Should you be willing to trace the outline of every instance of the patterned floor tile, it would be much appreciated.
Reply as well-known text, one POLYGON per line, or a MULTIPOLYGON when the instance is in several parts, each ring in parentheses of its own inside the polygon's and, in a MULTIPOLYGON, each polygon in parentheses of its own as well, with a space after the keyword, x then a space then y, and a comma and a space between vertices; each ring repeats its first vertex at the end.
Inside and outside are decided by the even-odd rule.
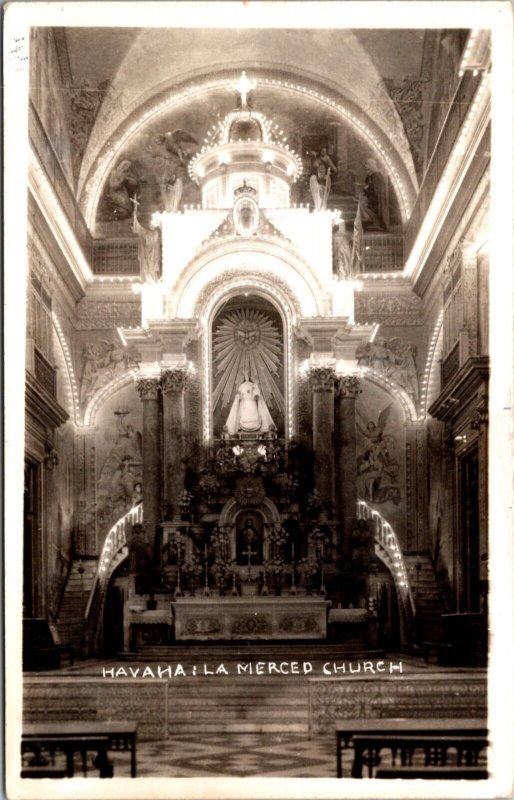
MULTIPOLYGON (((245 777, 253 776, 286 777, 335 777, 335 742, 331 739, 310 740, 300 735, 287 737, 283 735, 272 736, 264 734, 245 734, 223 735, 204 736, 201 741, 196 736, 180 736, 160 742, 141 742, 138 746, 138 777, 199 777, 222 776, 245 777)), ((130 769, 127 754, 112 753, 116 777, 128 776, 130 769)))

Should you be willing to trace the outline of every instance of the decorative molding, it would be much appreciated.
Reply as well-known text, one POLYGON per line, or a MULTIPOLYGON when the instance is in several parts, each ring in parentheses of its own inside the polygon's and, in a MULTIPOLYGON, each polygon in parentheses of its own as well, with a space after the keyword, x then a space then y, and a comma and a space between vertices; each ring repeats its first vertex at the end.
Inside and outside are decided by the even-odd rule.
POLYGON ((52 430, 63 424, 70 418, 66 411, 47 391, 42 388, 40 384, 30 373, 26 372, 26 382, 25 387, 26 407, 27 413, 33 416, 48 428, 52 430))
POLYGON ((387 326, 419 326, 423 324, 422 309, 422 303, 421 298, 414 294, 370 294, 362 292, 355 292, 354 296, 355 318, 356 322, 362 324, 378 323, 387 326))
MULTIPOLYGON (((206 285, 199 294, 195 303, 194 316, 199 317, 213 294, 216 290, 235 278, 240 279, 248 276, 244 266, 240 269, 232 269, 224 271, 206 285)), ((301 316, 301 309, 300 304, 297 299, 292 293, 290 286, 273 272, 259 272, 257 280, 253 277, 247 279, 250 286, 261 286, 269 291, 270 286, 277 287, 287 298, 294 312, 297 316, 301 316)))
POLYGON ((424 91, 423 87, 430 81, 426 78, 416 78, 406 75, 400 84, 395 84, 394 79, 385 78, 383 82, 385 87, 397 110, 403 125, 404 131, 410 145, 412 156, 417 174, 421 176, 423 164, 424 118, 423 113, 424 91))
POLYGON ((141 301, 133 301, 121 302, 117 300, 108 300, 96 301, 83 299, 77 305, 78 317, 75 326, 77 330, 96 330, 113 329, 119 327, 131 327, 140 323, 141 315, 141 301))

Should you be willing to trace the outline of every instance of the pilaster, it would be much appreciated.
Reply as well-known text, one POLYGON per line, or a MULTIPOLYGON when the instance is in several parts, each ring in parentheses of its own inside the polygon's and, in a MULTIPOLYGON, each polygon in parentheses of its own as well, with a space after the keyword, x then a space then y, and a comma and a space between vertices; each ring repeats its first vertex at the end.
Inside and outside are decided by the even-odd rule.
POLYGON ((184 392, 187 385, 188 377, 187 367, 180 366, 163 370, 161 374, 161 385, 163 396, 164 482, 165 499, 171 504, 173 518, 178 518, 180 511, 179 501, 185 488, 185 413, 184 392))
POLYGON ((356 517, 357 499, 357 466, 355 412, 355 402, 357 395, 361 392, 360 381, 356 375, 343 375, 336 379, 335 408, 335 498, 337 513, 342 525, 343 535, 342 546, 343 554, 347 552, 349 535, 356 517))
POLYGON ((162 458, 161 427, 160 398, 160 380, 156 377, 140 377, 135 384, 141 399, 143 408, 142 456, 143 462, 143 494, 144 524, 148 539, 153 545, 155 551, 156 535, 156 527, 161 514, 162 458))
POLYGON ((334 419, 334 390, 336 375, 334 365, 317 365, 310 368, 309 375, 313 401, 313 441, 315 476, 315 487, 319 492, 326 510, 330 510, 334 502, 334 452, 333 441, 334 419))

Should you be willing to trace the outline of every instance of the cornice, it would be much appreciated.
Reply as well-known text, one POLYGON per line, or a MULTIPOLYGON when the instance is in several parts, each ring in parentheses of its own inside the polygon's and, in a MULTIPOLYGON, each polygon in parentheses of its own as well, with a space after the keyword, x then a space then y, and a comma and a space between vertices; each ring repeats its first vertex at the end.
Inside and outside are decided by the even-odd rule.
POLYGON ((28 234, 29 246, 32 241, 39 253, 42 247, 44 251, 41 255, 45 263, 50 263, 55 271, 55 276, 60 280, 63 287, 69 295, 69 302, 73 310, 73 305, 84 297, 84 285, 79 281, 69 265, 68 259, 60 246, 36 198, 29 192, 28 204, 29 208, 29 217, 32 231, 29 226, 28 234))
POLYGON ((441 234, 446 232, 447 222, 450 212, 455 205, 471 171, 476 154, 490 124, 491 100, 488 75, 484 75, 468 114, 462 125, 438 185, 405 266, 405 274, 411 278, 415 287, 425 271, 425 265, 441 234))
POLYGON ((59 199, 34 149, 29 147, 29 189, 54 239, 67 262, 71 273, 84 293, 88 283, 92 281, 93 275, 89 264, 80 246, 59 199))
POLYGON ((473 400, 482 384, 489 380, 489 356, 478 356, 469 358, 454 376, 440 394, 434 403, 429 407, 428 412, 431 416, 447 423, 462 414, 464 410, 473 400))
POLYGON ((29 372, 26 372, 26 383, 25 387, 26 405, 27 413, 32 415, 49 428, 54 429, 65 423, 69 419, 69 415, 65 410, 40 384, 29 372))

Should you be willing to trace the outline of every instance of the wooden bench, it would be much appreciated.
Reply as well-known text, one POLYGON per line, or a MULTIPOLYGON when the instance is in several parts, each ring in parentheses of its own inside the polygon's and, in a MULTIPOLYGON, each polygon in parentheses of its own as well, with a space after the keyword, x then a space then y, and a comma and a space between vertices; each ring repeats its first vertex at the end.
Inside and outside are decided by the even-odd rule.
MULTIPOLYGON (((103 755, 103 740, 106 740, 105 751, 126 751, 131 753, 131 777, 135 779, 137 769, 136 756, 137 734, 137 724, 130 721, 93 721, 67 720, 58 722, 24 724, 21 747, 23 752, 32 751, 35 743, 50 752, 50 746, 67 753, 66 747, 69 742, 71 747, 75 742, 75 751, 82 752, 80 747, 96 742, 100 745, 95 766, 106 773, 113 769, 109 762, 105 763, 103 755)), ((111 777, 111 775, 105 774, 100 777, 111 777)), ((71 755, 71 764, 74 762, 71 755)), ((87 748, 92 751, 94 747, 87 748)))
POLYGON ((55 628, 49 624, 47 620, 42 618, 25 618, 23 622, 23 670, 28 671, 34 671, 60 668, 64 658, 71 666, 74 661, 74 650, 72 646, 60 645, 58 638, 58 634, 55 628))
MULTIPOLYGON (((41 777, 40 768, 50 768, 55 766, 55 756, 58 751, 63 752, 66 758, 66 766, 65 775, 70 778, 74 776, 74 758, 76 751, 81 755, 83 775, 87 777, 87 754, 91 752, 96 753, 93 763, 94 767, 98 769, 100 778, 109 778, 113 776, 113 768, 109 761, 107 754, 109 743, 109 736, 91 735, 70 735, 66 736, 44 734, 33 736, 27 736, 23 733, 21 750, 23 755, 31 751, 34 755, 27 767, 33 767, 32 775, 30 769, 22 770, 22 777, 41 777), (45 751, 49 755, 50 763, 46 760, 45 751)), ((62 777, 55 775, 52 777, 62 777)))
POLYGON ((355 735, 405 734, 424 735, 463 735, 487 737, 487 723, 485 719, 425 718, 363 718, 359 719, 345 719, 335 720, 337 774, 338 778, 343 777, 342 752, 344 748, 349 748, 355 735))
POLYGON ((420 778, 425 779, 445 780, 452 779, 469 779, 486 780, 488 777, 488 770, 480 766, 460 767, 449 766, 443 767, 397 767, 379 768, 375 774, 375 778, 386 779, 416 779, 420 778))
POLYGON ((373 735, 354 735, 353 739, 354 749, 354 760, 352 770, 352 778, 362 778, 363 767, 368 766, 368 777, 373 778, 373 769, 381 763, 381 750, 390 748, 392 756, 392 768, 396 766, 396 758, 399 751, 402 767, 413 767, 413 757, 416 750, 424 750, 424 768, 434 767, 438 768, 447 766, 448 751, 452 749, 456 750, 457 758, 457 767, 463 767, 463 762, 466 767, 477 766, 479 753, 487 747, 487 738, 483 736, 458 735, 454 736, 440 735, 428 735, 424 733, 408 735, 404 734, 396 735, 382 733, 373 735))

